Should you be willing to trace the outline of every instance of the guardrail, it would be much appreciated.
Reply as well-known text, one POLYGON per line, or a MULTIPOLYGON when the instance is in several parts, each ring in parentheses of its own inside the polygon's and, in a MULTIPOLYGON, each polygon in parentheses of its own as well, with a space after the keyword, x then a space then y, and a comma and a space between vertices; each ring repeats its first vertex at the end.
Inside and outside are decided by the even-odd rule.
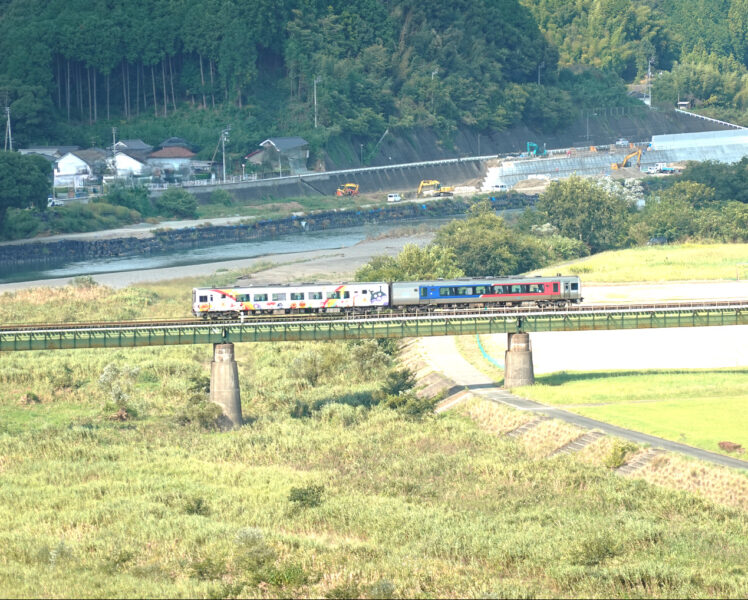
POLYGON ((15 351, 138 347, 145 346, 219 343, 298 341, 320 341, 375 338, 393 338, 521 332, 633 329, 741 325, 748 325, 748 301, 735 304, 718 304, 681 307, 671 305, 648 308, 633 306, 613 309, 585 307, 578 310, 545 311, 531 310, 488 313, 477 311, 465 314, 389 315, 327 319, 285 319, 221 323, 217 322, 173 324, 102 325, 82 328, 53 325, 35 329, 0 329, 0 351, 15 351))
POLYGON ((698 118, 704 120, 712 122, 725 126, 732 127, 738 129, 747 129, 744 127, 739 125, 724 121, 712 118, 706 116, 676 108, 674 112, 698 118))

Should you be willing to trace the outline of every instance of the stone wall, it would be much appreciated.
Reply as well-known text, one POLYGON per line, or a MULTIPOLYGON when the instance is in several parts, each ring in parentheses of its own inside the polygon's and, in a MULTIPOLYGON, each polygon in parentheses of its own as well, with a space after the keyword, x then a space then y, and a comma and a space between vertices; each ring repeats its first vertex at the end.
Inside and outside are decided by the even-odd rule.
MULTIPOLYGON (((8 244, 0 246, 0 264, 17 265, 32 263, 60 263, 83 260, 125 256, 146 255, 183 249, 253 240, 267 239, 282 235, 362 225, 372 223, 400 222, 464 214, 476 200, 465 198, 445 198, 428 202, 407 202, 364 210, 327 211, 272 220, 255 221, 250 223, 224 226, 201 226, 183 229, 156 231, 149 237, 128 237, 94 240, 78 240, 38 241, 20 244, 8 244)), ((519 207, 533 202, 534 198, 517 195, 508 195, 496 200, 497 208, 519 207)))

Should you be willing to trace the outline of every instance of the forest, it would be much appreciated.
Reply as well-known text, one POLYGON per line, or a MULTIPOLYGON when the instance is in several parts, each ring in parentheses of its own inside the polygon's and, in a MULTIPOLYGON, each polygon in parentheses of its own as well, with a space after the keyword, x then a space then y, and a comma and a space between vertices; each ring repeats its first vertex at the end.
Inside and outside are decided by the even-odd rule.
POLYGON ((748 0, 699 0, 685 4, 674 0, 647 0, 636 3, 617 0, 438 0, 426 3, 409 0, 255 0, 92 1, 72 0, 0 0, 0 99, 12 112, 14 145, 49 144, 107 145, 116 126, 121 137, 137 137, 154 144, 175 133, 201 146, 208 156, 222 127, 233 123, 232 146, 243 149, 271 135, 303 135, 315 150, 335 136, 370 143, 389 131, 428 127, 447 140, 459 127, 494 132, 522 122, 550 132, 564 125, 581 107, 625 104, 627 84, 638 83, 651 69, 654 100, 672 105, 678 99, 690 99, 697 108, 713 115, 748 121, 748 40, 748 0))

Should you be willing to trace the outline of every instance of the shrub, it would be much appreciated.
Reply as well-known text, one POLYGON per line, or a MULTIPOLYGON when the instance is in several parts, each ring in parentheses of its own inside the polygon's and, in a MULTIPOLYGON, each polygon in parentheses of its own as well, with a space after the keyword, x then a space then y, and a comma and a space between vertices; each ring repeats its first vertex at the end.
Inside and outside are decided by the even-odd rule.
POLYGON ((625 464, 629 454, 637 451, 638 447, 634 444, 630 442, 623 442, 617 441, 613 446, 604 461, 605 466, 611 469, 616 469, 625 464))
POLYGON ((313 508, 321 505, 323 500, 324 486, 322 485, 309 485, 302 487, 292 487, 289 494, 289 501, 293 503, 296 508, 313 508))
POLYGON ((394 369, 389 372, 380 390, 381 394, 385 396, 397 396, 412 389, 416 383, 415 374, 407 368, 401 369, 394 369))
POLYGON ((405 392, 398 395, 386 395, 379 404, 385 407, 396 410, 408 416, 417 417, 432 413, 437 402, 437 398, 421 398, 411 392, 405 392))
POLYGON ((162 194, 154 199, 154 205, 159 215, 170 217, 189 218, 193 218, 197 217, 197 202, 194 195, 182 189, 176 188, 169 188, 162 194))
POLYGON ((222 204, 225 206, 229 206, 233 203, 233 199, 230 193, 223 189, 217 189, 210 194, 209 201, 212 204, 222 204))
POLYGON ((254 572, 272 563, 276 557, 275 551, 267 544, 264 534, 260 529, 249 527, 238 531, 235 538, 236 565, 242 569, 254 572))

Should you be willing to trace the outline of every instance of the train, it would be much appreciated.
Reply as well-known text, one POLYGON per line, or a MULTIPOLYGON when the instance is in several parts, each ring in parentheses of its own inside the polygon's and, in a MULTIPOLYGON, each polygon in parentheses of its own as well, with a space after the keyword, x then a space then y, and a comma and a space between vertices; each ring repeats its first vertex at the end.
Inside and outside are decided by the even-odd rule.
POLYGON ((580 277, 576 276, 558 276, 552 277, 540 277, 468 278, 391 282, 311 283, 264 285, 228 288, 194 288, 192 293, 193 315, 205 319, 237 318, 252 315, 318 313, 368 313, 386 311, 419 312, 461 307, 484 308, 499 306, 527 306, 563 308, 582 301, 580 277))

